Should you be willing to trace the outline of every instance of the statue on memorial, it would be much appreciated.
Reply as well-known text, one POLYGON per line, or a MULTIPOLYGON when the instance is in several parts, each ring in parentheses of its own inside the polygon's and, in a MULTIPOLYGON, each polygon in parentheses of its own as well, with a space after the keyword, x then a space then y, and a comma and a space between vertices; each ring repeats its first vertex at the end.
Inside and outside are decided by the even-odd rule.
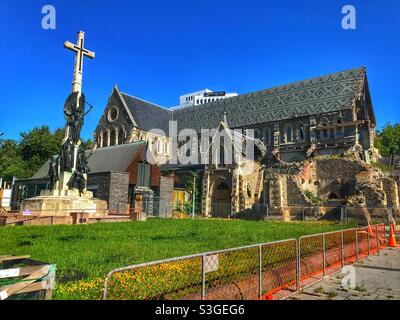
POLYGON ((68 187, 71 188, 77 188, 79 191, 80 196, 82 196, 86 188, 87 184, 84 174, 80 171, 78 170, 76 171, 75 171, 71 177, 70 181, 68 183, 68 187))
POLYGON ((88 166, 88 162, 86 158, 85 150, 84 149, 81 144, 80 148, 79 146, 78 155, 78 163, 77 170, 81 172, 83 174, 87 174, 90 172, 90 168, 88 166))
POLYGON ((69 137, 68 139, 62 146, 61 157, 61 161, 60 165, 62 171, 71 171, 73 167, 74 150, 74 146, 72 141, 69 137))
POLYGON ((55 156, 52 156, 49 165, 49 170, 48 174, 50 179, 50 187, 49 185, 50 190, 53 190, 57 181, 58 181, 58 172, 59 162, 58 160, 59 158, 55 156))
POLYGON ((92 109, 92 105, 86 113, 85 111, 85 95, 82 93, 78 100, 78 92, 74 92, 68 97, 65 103, 64 108, 64 114, 67 122, 68 132, 68 136, 76 145, 80 140, 80 133, 82 128, 84 124, 84 118, 92 109))

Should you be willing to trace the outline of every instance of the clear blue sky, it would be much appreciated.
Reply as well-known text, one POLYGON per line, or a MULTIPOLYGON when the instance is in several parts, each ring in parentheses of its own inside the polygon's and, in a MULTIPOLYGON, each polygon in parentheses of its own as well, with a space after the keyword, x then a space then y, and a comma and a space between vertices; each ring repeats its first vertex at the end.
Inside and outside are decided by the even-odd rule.
POLYGON ((62 106, 70 91, 74 58, 73 53, 62 48, 65 40, 76 41, 76 33, 81 29, 86 32, 86 47, 96 52, 96 60, 85 60, 83 90, 95 109, 87 118, 83 132, 84 138, 90 138, 114 85, 118 84, 121 90, 165 106, 176 105, 180 94, 205 88, 243 93, 359 66, 366 66, 379 128, 387 122, 400 122, 399 96, 400 22, 400 0, 368 0, 356 1, 316 0, 292 1, 284 0, 208 1, 188 0, 184 1, 72 0, 65 1, 51 0, 0 0, 0 52, 1 70, 0 131, 4 132, 6 138, 18 138, 19 133, 47 123, 52 129, 64 126, 62 106), (46 4, 55 5, 57 12, 57 30, 41 29, 41 7, 46 4), (341 26, 341 8, 347 4, 355 5, 357 12, 357 30, 343 30, 341 26))

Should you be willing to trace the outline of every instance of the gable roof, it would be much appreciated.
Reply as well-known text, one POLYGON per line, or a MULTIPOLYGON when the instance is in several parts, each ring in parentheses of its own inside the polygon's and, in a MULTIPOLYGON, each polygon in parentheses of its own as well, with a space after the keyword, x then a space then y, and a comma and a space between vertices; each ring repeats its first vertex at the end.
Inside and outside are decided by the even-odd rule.
POLYGON ((133 117, 136 125, 138 126, 138 128, 143 130, 148 131, 152 129, 160 129, 164 131, 169 136, 169 122, 172 118, 172 111, 152 103, 130 95, 120 92, 121 96, 133 117))
MULTIPOLYGON (((132 143, 112 146, 108 147, 98 148, 92 151, 87 149, 86 156, 88 161, 88 165, 90 169, 90 173, 111 172, 125 172, 137 155, 141 152, 145 152, 146 143, 144 140, 132 143)), ((33 176, 32 178, 44 178, 48 176, 50 158, 33 176)))
POLYGON ((293 83, 237 96, 201 105, 188 107, 174 110, 174 118, 178 123, 178 129, 191 128, 196 130, 216 128, 225 111, 230 127, 234 128, 298 117, 349 109, 353 107, 355 99, 362 93, 366 77, 366 67, 362 67, 293 83))

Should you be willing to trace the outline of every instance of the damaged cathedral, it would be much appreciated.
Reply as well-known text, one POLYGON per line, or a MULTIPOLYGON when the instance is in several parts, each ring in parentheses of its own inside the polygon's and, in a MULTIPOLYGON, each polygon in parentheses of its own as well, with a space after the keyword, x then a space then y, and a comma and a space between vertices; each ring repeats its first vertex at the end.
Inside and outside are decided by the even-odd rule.
MULTIPOLYGON (((87 151, 88 164, 91 169, 88 179, 88 188, 96 197, 107 201, 110 209, 134 207, 134 195, 140 193, 167 199, 168 215, 180 205, 177 194, 191 177, 191 173, 195 172, 200 181, 201 214, 205 216, 228 217, 255 209, 290 217, 297 214, 306 207, 336 208, 345 206, 358 207, 399 207, 399 177, 382 171, 373 165, 381 158, 374 144, 376 121, 365 67, 362 67, 249 93, 221 98, 222 93, 205 92, 201 98, 194 96, 185 99, 196 102, 172 109, 163 107, 122 92, 115 86, 94 133, 94 145, 91 151, 87 151), (234 135, 235 130, 254 130, 254 159, 232 164, 224 163, 224 159, 211 164, 172 164, 170 160, 174 153, 170 121, 176 121, 178 132, 184 129, 193 129, 200 137, 201 129, 226 130, 234 135), (148 154, 152 155, 154 162, 148 161, 148 154)), ((32 182, 45 181, 48 169, 48 162, 32 178, 32 182)), ((199 146, 199 154, 207 153, 208 149, 199 146)), ((178 142, 178 153, 188 151, 182 147, 178 142)))

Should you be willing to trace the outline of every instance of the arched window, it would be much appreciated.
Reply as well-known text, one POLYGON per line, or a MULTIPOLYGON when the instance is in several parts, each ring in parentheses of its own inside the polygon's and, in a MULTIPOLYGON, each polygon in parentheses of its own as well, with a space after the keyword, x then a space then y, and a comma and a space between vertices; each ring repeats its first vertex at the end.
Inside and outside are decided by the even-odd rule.
POLYGON ((106 131, 103 132, 102 147, 107 147, 108 145, 108 132, 106 131))
POLYGON ((110 146, 114 146, 116 143, 116 130, 114 129, 113 128, 110 132, 110 146))
POLYGON ((336 125, 337 123, 336 132, 336 137, 343 137, 344 135, 344 127, 341 126, 343 122, 343 120, 341 116, 338 116, 336 119, 336 125))
POLYGON ((300 125, 299 129, 298 130, 298 140, 300 141, 304 141, 305 139, 305 130, 303 125, 300 125))
POLYGON ((219 163, 221 166, 225 166, 225 150, 224 139, 222 136, 220 139, 220 156, 219 163))
POLYGON ((165 140, 164 145, 165 154, 168 155, 169 150, 168 149, 168 142, 166 141, 165 140))
POLYGON ((328 119, 324 117, 325 118, 322 118, 320 122, 320 126, 324 129, 322 129, 322 139, 328 139, 329 137, 329 133, 328 129, 323 128, 325 127, 327 127, 329 123, 328 119))
POLYGON ((287 143, 292 142, 293 140, 293 133, 291 125, 287 125, 285 128, 284 137, 284 142, 287 143))
POLYGON ((270 132, 269 128, 265 128, 264 131, 264 142, 267 146, 270 142, 270 132))
POLYGON ((120 128, 118 134, 118 144, 124 144, 125 142, 125 136, 123 128, 120 128))
POLYGON ((250 199, 252 196, 252 194, 251 189, 249 183, 247 186, 247 195, 250 199))
POLYGON ((229 190, 229 188, 226 183, 222 183, 218 185, 217 190, 229 190))
POLYGON ((316 130, 315 133, 315 137, 317 141, 321 140, 321 132, 318 130, 316 130))

